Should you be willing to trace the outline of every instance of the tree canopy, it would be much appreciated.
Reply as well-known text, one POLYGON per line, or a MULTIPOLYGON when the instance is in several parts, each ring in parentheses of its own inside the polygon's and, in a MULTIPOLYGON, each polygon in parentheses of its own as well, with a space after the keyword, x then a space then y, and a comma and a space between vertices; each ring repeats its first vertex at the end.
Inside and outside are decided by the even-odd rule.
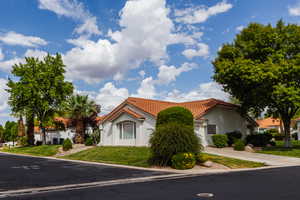
POLYGON ((98 105, 93 101, 88 98, 88 96, 76 95, 74 95, 69 98, 65 107, 65 110, 67 114, 71 120, 71 125, 76 128, 75 129, 76 134, 75 137, 75 142, 78 143, 84 143, 87 125, 89 125, 94 128, 98 127, 96 123, 97 123, 96 119, 98 115, 100 112, 100 106, 98 105))
POLYGON ((280 117, 284 124, 286 146, 290 146, 290 126, 291 120, 300 109, 300 26, 293 24, 289 24, 285 25, 280 19, 276 26, 252 23, 237 35, 235 39, 232 43, 223 45, 216 58, 213 62, 215 70, 214 79, 223 86, 225 91, 229 93, 240 102, 244 111, 251 111, 257 114, 266 110, 274 116, 280 117))
POLYGON ((61 55, 57 54, 54 57, 49 54, 42 60, 31 57, 27 57, 24 64, 17 64, 13 66, 11 73, 15 76, 15 80, 10 79, 7 85, 9 89, 7 90, 10 94, 9 100, 9 104, 13 113, 30 113, 37 118, 40 124, 39 125, 43 133, 43 141, 45 144, 45 123, 52 117, 55 112, 61 108, 63 103, 73 92, 73 86, 71 82, 65 81, 64 72, 65 74, 65 66, 62 60, 61 55))

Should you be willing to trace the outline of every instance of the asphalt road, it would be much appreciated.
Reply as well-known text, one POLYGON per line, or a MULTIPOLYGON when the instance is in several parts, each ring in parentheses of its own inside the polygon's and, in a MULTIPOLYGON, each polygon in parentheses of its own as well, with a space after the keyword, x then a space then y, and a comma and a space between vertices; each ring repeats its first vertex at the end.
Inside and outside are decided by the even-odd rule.
POLYGON ((106 181, 118 179, 132 178, 154 176, 168 174, 164 172, 155 172, 143 170, 131 169, 114 167, 102 165, 85 164, 72 162, 47 159, 8 155, 0 153, 0 192, 2 191, 22 189, 31 188, 72 184, 86 183, 100 181, 106 181))
MULTIPOLYGON (((62 191, 54 191, 1 198, 0 199, 17 200, 90 200, 97 199, 112 200, 172 200, 195 200, 200 199, 229 200, 296 200, 300 199, 300 167, 287 167, 283 168, 278 168, 238 172, 171 179, 160 180, 145 182, 121 184, 110 186, 99 186, 95 187, 71 189, 62 191), (205 198, 197 197, 198 193, 214 193, 214 198, 205 198)), ((27 188, 31 186, 40 186, 58 184, 58 185, 99 180, 103 181, 131 177, 144 177, 156 175, 161 175, 161 173, 120 168, 115 168, 103 166, 76 164, 68 162, 43 159, 29 158, 14 156, 5 156, 0 154, 0 186, 6 188, 27 188), (13 166, 29 166, 33 167, 35 165, 40 167, 40 169, 16 168, 13 166)))
POLYGON ((269 169, 256 171, 238 172, 215 175, 193 177, 171 180, 165 180, 150 182, 100 187, 75 190, 68 191, 52 192, 33 195, 9 198, 9 200, 29 200, 33 199, 38 200, 91 200, 95 199, 112 200, 167 200, 195 200, 200 199, 229 200, 296 200, 300 199, 300 194, 299 190, 300 184, 300 167, 289 167, 285 168, 269 169), (196 196, 197 193, 209 192, 214 194, 214 198, 200 198, 196 196))

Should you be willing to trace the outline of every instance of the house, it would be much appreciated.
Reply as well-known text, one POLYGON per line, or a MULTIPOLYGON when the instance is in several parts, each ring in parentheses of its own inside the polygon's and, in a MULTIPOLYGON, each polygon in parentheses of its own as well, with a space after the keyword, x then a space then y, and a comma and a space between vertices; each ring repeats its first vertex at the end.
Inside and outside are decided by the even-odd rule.
MULTIPOLYGON (((53 120, 62 124, 63 126, 63 128, 51 127, 46 127, 46 144, 62 144, 64 140, 68 138, 72 140, 72 139, 75 135, 75 131, 70 128, 70 120, 65 118, 60 117, 57 117, 53 120)), ((35 142, 42 141, 43 137, 42 136, 42 132, 38 126, 35 126, 34 129, 34 136, 35 142)))
POLYGON ((211 136, 214 134, 224 134, 233 131, 238 131, 242 132, 244 136, 251 133, 252 130, 257 126, 256 122, 247 116, 243 117, 238 111, 239 106, 215 99, 211 99, 187 102, 180 103, 147 99, 129 97, 101 120, 100 125, 102 130, 101 135, 101 141, 99 145, 114 146, 148 146, 150 136, 155 128, 156 119, 157 115, 160 111, 173 106, 181 106, 190 110, 194 116, 195 132, 205 146, 212 144, 211 136))
MULTIPOLYGON (((68 140, 69 138, 72 142, 75 136, 75 132, 74 128, 71 127, 71 120, 66 118, 60 117, 56 117, 55 116, 54 121, 61 125, 59 127, 46 127, 46 144, 62 144, 64 140, 68 138, 68 140)), ((39 127, 35 127, 34 130, 34 134, 35 142, 40 141, 41 143, 42 139, 42 133, 39 127)), ((87 127, 87 132, 88 134, 91 133, 92 129, 91 127, 87 127)), ((99 123, 102 119, 102 117, 97 117, 98 118, 96 119, 99 123)))
POLYGON ((258 132, 263 132, 267 130, 274 129, 275 129, 280 133, 284 132, 283 131, 283 124, 281 120, 277 118, 274 118, 270 117, 268 118, 262 119, 256 120, 256 121, 258 125, 258 132))
POLYGON ((300 118, 296 118, 298 119, 295 119, 296 126, 294 127, 296 127, 296 131, 298 136, 298 140, 300 140, 300 118))

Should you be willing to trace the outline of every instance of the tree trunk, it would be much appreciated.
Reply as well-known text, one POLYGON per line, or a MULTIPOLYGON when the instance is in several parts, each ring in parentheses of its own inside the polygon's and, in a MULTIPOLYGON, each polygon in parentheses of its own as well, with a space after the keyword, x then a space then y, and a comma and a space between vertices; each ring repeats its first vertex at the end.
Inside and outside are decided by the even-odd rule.
POLYGON ((283 119, 284 131, 285 136, 284 141, 284 147, 289 148, 293 147, 292 146, 291 139, 290 131, 291 119, 283 119))
POLYGON ((78 144, 83 144, 84 142, 84 124, 83 120, 80 119, 76 121, 75 132, 75 143, 78 144))
POLYGON ((21 137, 25 136, 25 126, 24 125, 22 116, 21 115, 18 121, 18 136, 21 137))
POLYGON ((40 129, 42 132, 42 144, 45 145, 46 145, 46 132, 45 128, 41 122, 40 125, 40 129))
POLYGON ((34 138, 34 116, 32 115, 28 115, 26 118, 27 129, 27 133, 28 143, 30 145, 34 145, 34 141, 35 143, 34 138))

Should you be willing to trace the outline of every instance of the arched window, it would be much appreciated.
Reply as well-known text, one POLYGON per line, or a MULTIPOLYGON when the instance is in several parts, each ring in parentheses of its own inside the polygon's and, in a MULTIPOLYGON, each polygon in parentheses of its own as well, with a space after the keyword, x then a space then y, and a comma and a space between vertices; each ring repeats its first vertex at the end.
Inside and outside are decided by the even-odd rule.
POLYGON ((124 121, 119 123, 118 122, 119 134, 119 138, 122 139, 135 139, 136 137, 136 123, 132 121, 124 121))

